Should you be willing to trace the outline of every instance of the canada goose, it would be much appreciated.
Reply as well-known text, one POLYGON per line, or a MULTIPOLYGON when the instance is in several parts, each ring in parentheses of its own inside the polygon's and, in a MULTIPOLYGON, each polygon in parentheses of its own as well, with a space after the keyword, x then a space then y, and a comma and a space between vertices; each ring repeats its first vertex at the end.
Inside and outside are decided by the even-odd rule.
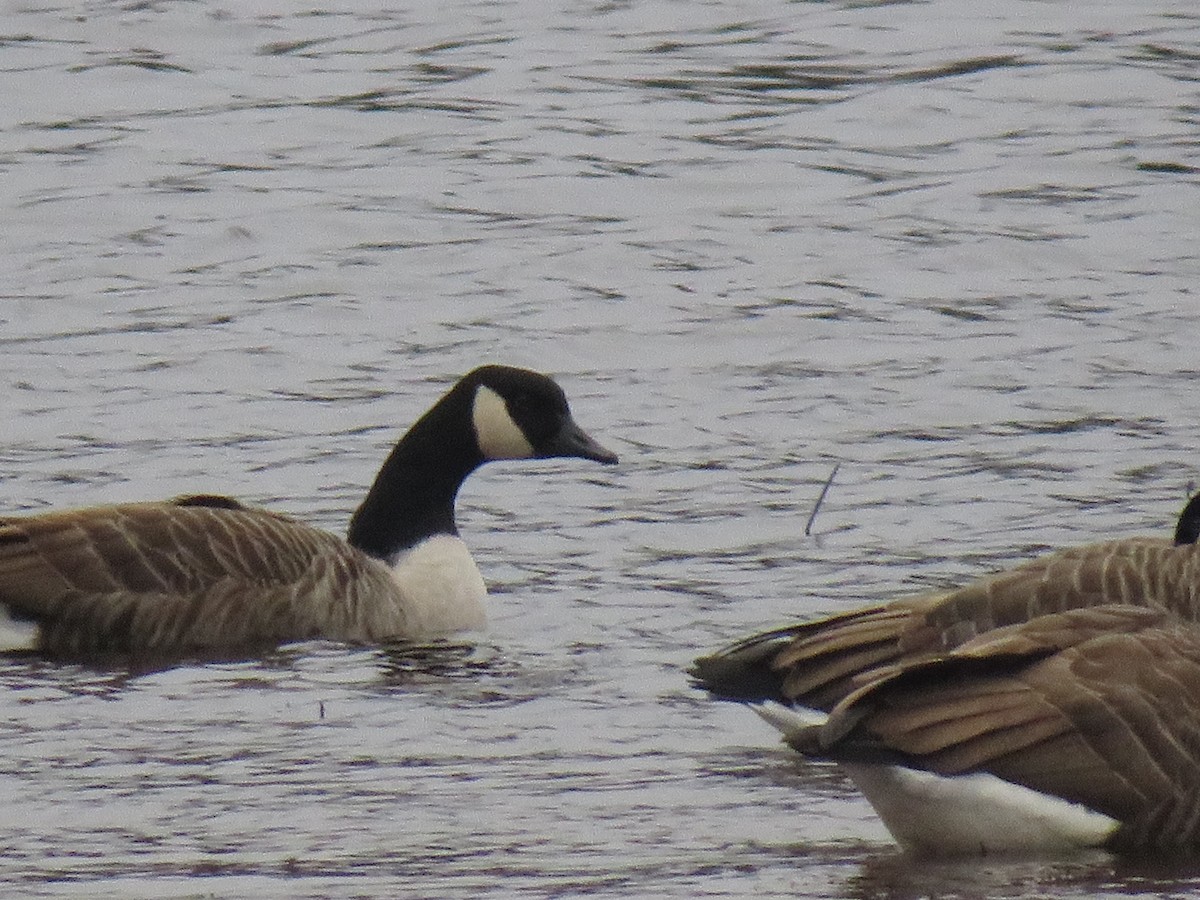
POLYGON ((13 621, 32 623, 32 649, 49 656, 75 658, 114 654, 151 658, 203 653, 229 653, 315 638, 372 643, 400 639, 420 639, 484 626, 485 585, 455 526, 455 497, 465 478, 484 462, 501 459, 578 457, 612 465, 618 458, 589 437, 572 419, 563 390, 550 378, 532 371, 492 365, 469 372, 411 427, 392 450, 351 521, 346 540, 286 517, 219 496, 190 496, 162 502, 128 503, 0 519, 0 601, 13 621))
POLYGON ((690 674, 718 698, 751 702, 800 754, 838 761, 904 848, 925 853, 1041 852, 1095 847, 1118 851, 1200 852, 1200 547, 1196 546, 1200 500, 1197 495, 1181 514, 1174 539, 1128 538, 1060 551, 948 592, 926 594, 755 635, 696 662, 690 674))

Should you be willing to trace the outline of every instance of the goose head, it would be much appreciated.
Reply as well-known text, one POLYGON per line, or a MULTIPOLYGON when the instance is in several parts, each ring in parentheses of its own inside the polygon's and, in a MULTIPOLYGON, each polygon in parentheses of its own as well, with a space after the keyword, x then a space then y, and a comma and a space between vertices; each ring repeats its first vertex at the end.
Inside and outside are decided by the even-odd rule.
POLYGON ((573 419, 563 390, 550 377, 530 370, 498 365, 484 365, 466 374, 403 435, 379 472, 367 496, 351 520, 348 538, 351 544, 373 556, 390 561, 430 536, 457 533, 453 505, 462 482, 480 465, 496 460, 574 457, 614 465, 618 457, 591 438, 573 419))
POLYGON ((471 420, 477 446, 482 460, 576 457, 607 464, 616 464, 617 456, 600 445, 578 426, 571 414, 565 393, 551 378, 532 371, 504 366, 492 365, 478 368, 461 380, 460 386, 471 394, 471 420))

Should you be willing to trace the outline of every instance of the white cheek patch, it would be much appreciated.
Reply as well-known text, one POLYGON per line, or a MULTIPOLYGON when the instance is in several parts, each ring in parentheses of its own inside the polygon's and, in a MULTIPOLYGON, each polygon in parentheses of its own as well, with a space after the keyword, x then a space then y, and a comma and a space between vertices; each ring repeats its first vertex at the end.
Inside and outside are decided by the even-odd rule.
POLYGON ((496 392, 485 386, 480 386, 476 392, 473 404, 472 418, 478 445, 484 457, 491 460, 532 458, 535 454, 534 448, 509 413, 504 399, 496 392))

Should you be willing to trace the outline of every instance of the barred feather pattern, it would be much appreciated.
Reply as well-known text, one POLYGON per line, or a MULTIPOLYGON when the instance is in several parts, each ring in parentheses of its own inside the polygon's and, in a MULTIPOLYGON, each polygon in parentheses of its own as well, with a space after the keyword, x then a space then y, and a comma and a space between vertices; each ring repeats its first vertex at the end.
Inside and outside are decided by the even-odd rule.
POLYGON ((270 645, 319 637, 363 642, 410 636, 412 626, 390 568, 334 536, 286 517, 217 498, 183 498, 170 502, 121 504, 0 520, 0 600, 15 617, 39 622, 39 650, 55 657, 113 653, 162 654, 270 645))
POLYGON ((1200 547, 1150 538, 1133 538, 1068 549, 950 591, 924 594, 754 636, 697 662, 692 675, 719 696, 775 701, 829 712, 823 721, 785 730, 785 740, 802 753, 852 765, 904 766, 946 776, 987 774, 1111 817, 1118 824, 1104 842, 1111 850, 1200 850, 1200 547))
POLYGON ((772 656, 771 667, 780 679, 783 700, 825 710, 874 677, 874 670, 931 659, 994 629, 1069 610, 1116 604, 1162 610, 1191 623, 1200 618, 1200 545, 1176 546, 1167 541, 1150 538, 1131 538, 1063 550, 951 591, 920 595, 793 627, 793 639, 772 656))

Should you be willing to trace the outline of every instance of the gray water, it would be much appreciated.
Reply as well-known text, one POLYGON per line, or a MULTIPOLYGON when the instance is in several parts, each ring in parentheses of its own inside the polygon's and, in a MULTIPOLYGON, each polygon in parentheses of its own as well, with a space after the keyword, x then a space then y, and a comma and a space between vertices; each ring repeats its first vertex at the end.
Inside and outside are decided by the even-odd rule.
POLYGON ((285 648, 260 660, 135 673, 14 660, 0 663, 0 884, 6 897, 1074 897, 1187 894, 1200 887, 1200 867, 1109 860, 917 862, 898 854, 865 803, 834 769, 796 761, 748 710, 707 701, 682 674, 692 657, 752 630, 986 572, 1052 546, 1169 528, 1199 470, 1200 13, 1184 2, 586 2, 5 2, 0 37, 2 511, 9 513, 202 491, 229 493, 340 531, 393 440, 455 377, 484 360, 528 365, 557 374, 582 425, 623 456, 613 471, 574 461, 489 466, 465 486, 459 522, 492 589, 493 629, 480 643, 417 654, 319 644, 285 648), (807 537, 803 525, 836 463, 838 475, 807 537))

